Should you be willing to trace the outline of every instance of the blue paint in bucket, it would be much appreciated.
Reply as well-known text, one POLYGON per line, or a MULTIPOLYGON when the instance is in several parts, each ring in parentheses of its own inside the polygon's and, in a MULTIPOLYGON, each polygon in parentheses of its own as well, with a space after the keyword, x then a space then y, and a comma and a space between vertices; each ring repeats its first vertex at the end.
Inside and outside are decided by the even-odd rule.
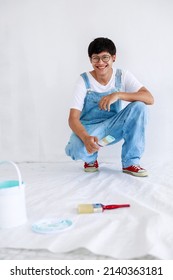
POLYGON ((0 189, 5 189, 9 188, 18 187, 19 185, 19 181, 15 180, 10 180, 6 181, 0 182, 0 189))
POLYGON ((27 222, 26 208, 25 201, 25 185, 22 180, 20 171, 18 167, 14 162, 10 161, 5 161, 1 162, 0 160, 0 165, 8 163, 12 164, 15 168, 17 172, 18 178, 18 180, 12 180, 0 181, 0 229, 11 228, 19 226, 27 222))

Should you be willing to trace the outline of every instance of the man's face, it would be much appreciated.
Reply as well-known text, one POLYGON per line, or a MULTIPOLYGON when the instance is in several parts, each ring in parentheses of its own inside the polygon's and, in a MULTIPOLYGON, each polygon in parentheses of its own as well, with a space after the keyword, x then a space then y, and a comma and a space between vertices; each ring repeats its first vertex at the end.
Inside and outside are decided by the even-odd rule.
POLYGON ((92 65, 94 69, 98 74, 102 75, 108 72, 112 67, 112 65, 115 60, 116 56, 114 55, 112 55, 107 52, 104 51, 98 54, 93 54, 91 58, 90 59, 92 65))

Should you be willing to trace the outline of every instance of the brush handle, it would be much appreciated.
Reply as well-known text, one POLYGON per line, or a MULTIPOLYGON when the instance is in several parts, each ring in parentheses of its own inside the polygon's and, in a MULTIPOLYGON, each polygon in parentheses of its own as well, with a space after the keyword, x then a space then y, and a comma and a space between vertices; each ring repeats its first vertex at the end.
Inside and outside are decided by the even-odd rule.
POLYGON ((103 210, 108 210, 115 209, 119 208, 130 207, 130 204, 115 204, 111 205, 102 205, 103 210))

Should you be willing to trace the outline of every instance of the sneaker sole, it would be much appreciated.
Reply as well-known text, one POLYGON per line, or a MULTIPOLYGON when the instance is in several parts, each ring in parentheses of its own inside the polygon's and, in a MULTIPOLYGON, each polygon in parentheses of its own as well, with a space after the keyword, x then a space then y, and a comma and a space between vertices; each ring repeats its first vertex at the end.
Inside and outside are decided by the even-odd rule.
POLYGON ((89 173, 96 172, 98 171, 98 168, 92 168, 94 167, 89 168, 89 167, 83 170, 86 172, 91 172, 89 173))
POLYGON ((138 177, 147 177, 148 176, 147 172, 137 173, 125 170, 123 170, 123 174, 124 173, 138 177))

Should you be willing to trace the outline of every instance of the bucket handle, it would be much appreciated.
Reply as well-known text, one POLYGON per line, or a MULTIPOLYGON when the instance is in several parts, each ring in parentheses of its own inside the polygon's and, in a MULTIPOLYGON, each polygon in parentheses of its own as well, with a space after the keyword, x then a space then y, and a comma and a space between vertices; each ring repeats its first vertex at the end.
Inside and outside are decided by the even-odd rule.
POLYGON ((17 172, 19 181, 19 187, 23 186, 22 185, 22 179, 20 171, 17 165, 12 161, 0 161, 0 164, 8 163, 12 164, 15 168, 17 172))

